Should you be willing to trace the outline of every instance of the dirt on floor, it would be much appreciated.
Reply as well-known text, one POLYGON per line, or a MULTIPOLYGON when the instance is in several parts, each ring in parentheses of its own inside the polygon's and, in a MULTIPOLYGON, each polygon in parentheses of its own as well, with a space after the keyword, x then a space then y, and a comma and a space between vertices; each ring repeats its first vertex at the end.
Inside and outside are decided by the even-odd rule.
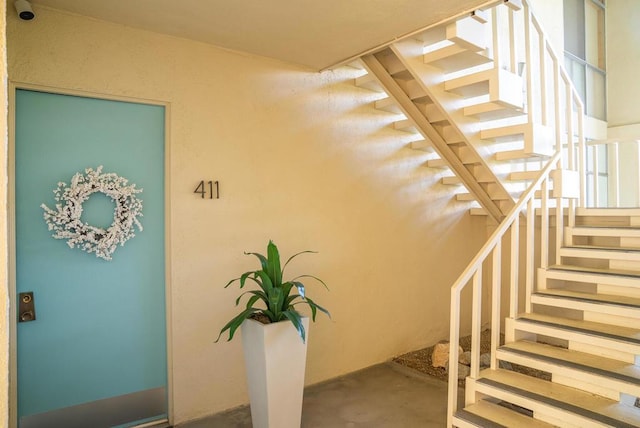
MULTIPOLYGON (((392 362, 394 362, 422 373, 444 381, 448 381, 448 373, 445 368, 437 367, 433 367, 431 357, 435 345, 429 347, 395 357, 392 362)), ((549 373, 514 364, 510 364, 509 368, 515 371, 525 374, 543 379, 550 380, 551 377, 549 373)), ((489 353, 491 349, 491 330, 483 330, 481 333, 481 339, 480 354, 489 353)), ((464 351, 471 351, 471 336, 466 336, 461 338, 459 343, 464 351)), ((504 335, 500 334, 500 344, 504 344, 504 335)), ((464 380, 459 381, 460 386, 464 386, 464 380)))

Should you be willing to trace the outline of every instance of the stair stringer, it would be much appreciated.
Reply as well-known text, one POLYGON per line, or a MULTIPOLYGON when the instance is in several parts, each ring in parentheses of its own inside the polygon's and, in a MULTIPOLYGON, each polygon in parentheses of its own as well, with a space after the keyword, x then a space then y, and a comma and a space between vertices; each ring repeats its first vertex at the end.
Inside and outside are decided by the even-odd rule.
MULTIPOLYGON (((421 85, 434 104, 445 114, 449 121, 469 143, 488 167, 494 174, 505 189, 506 193, 511 195, 509 199, 514 200, 513 195, 518 196, 527 187, 519 183, 509 183, 509 188, 505 187, 509 174, 514 172, 513 165, 499 162, 492 162, 494 157, 496 144, 480 139, 480 132, 485 129, 495 128, 497 124, 526 124, 526 115, 520 117, 489 121, 483 121, 464 115, 464 108, 469 105, 469 100, 444 90, 444 84, 447 75, 434 66, 424 63, 422 54, 423 48, 419 41, 412 39, 407 39, 394 43, 390 47, 411 74, 421 85)), ((521 143, 501 144, 501 149, 507 150, 521 148, 521 143)))
MULTIPOLYGON (((496 202, 491 197, 488 192, 465 166, 458 156, 451 148, 436 129, 416 106, 409 97, 374 55, 366 55, 361 58, 368 70, 374 76, 385 89, 389 96, 394 98, 406 116, 412 120, 424 137, 432 142, 434 148, 443 159, 447 162, 454 173, 460 178, 463 183, 476 197, 478 201, 498 223, 502 220, 504 214, 496 202)), ((494 187, 506 192, 496 177, 494 187)))

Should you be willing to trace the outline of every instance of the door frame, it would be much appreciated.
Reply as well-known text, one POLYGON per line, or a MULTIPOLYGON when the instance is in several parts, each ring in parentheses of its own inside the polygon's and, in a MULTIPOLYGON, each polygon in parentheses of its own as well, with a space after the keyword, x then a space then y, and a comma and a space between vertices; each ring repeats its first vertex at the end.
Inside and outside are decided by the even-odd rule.
MULTIPOLYGON (((165 260, 165 313, 167 377, 167 404, 168 418, 164 421, 173 426, 173 373, 172 350, 171 269, 171 252, 170 167, 170 123, 171 103, 164 101, 138 98, 41 85, 14 81, 8 81, 8 150, 7 154, 8 164, 7 212, 8 240, 7 244, 9 295, 10 302, 9 319, 9 427, 14 428, 18 427, 17 412, 18 391, 17 384, 17 346, 16 265, 15 172, 15 100, 17 90, 27 90, 62 95, 84 97, 102 100, 126 102, 151 105, 164 107, 164 226, 165 260)), ((139 427, 155 425, 147 423, 139 427)))

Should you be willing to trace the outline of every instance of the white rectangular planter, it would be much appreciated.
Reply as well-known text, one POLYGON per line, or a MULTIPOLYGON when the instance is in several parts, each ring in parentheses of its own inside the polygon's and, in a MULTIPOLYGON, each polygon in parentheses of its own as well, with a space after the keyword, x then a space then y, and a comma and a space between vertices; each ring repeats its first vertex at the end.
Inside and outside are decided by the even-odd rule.
MULTIPOLYGON (((241 326, 242 338, 250 399, 253 428, 300 428, 301 418, 307 346, 301 339, 292 323, 288 320, 270 324, 263 324, 248 318, 241 326)), ((307 341, 309 336, 309 319, 303 316, 302 321, 305 328, 307 341)))

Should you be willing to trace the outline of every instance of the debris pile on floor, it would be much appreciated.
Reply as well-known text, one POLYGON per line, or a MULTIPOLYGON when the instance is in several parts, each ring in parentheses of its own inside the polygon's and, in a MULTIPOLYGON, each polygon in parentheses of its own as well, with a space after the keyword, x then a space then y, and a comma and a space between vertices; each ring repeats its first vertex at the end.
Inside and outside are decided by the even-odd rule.
MULTIPOLYGON (((444 381, 448 381, 448 373, 449 343, 446 341, 441 341, 433 346, 405 354, 394 358, 393 361, 399 364, 444 381)), ((460 347, 458 371, 458 378, 460 386, 464 386, 464 379, 470 374, 471 354, 471 336, 465 336, 460 339, 459 343, 460 347)), ((481 370, 490 366, 491 330, 484 330, 481 333, 480 360, 481 370)), ((550 375, 547 373, 506 362, 499 362, 500 367, 545 379, 550 379, 550 375)), ((500 334, 500 344, 504 344, 504 335, 500 334)))

